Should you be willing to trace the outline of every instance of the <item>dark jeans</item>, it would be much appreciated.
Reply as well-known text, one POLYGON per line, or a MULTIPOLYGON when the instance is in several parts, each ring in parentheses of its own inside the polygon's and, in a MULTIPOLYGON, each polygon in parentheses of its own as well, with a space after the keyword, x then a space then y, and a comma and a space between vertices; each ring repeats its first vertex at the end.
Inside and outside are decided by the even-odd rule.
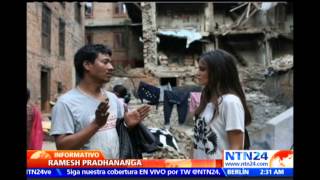
POLYGON ((175 104, 177 105, 178 119, 179 124, 183 124, 186 119, 186 118, 188 111, 188 102, 189 94, 188 92, 172 91, 166 91, 165 89, 164 94, 164 108, 163 106, 164 114, 165 124, 169 124, 172 111, 173 107, 175 104))
POLYGON ((158 108, 160 93, 160 88, 153 86, 141 81, 139 85, 138 92, 137 91, 138 96, 143 104, 143 99, 149 100, 151 105, 156 105, 158 108))

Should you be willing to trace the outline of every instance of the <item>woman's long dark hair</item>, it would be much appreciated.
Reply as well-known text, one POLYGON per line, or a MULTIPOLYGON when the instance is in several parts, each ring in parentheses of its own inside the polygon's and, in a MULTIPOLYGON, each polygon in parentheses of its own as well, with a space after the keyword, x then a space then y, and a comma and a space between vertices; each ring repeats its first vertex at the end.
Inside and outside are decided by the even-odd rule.
POLYGON ((195 113, 196 117, 200 115, 203 111, 208 103, 212 101, 212 97, 216 97, 213 101, 216 108, 214 113, 213 118, 218 114, 219 114, 219 110, 218 105, 222 102, 218 102, 219 97, 225 94, 231 93, 239 97, 241 101, 244 108, 245 114, 245 124, 246 126, 250 124, 252 119, 247 105, 245 96, 242 88, 240 82, 237 68, 235 63, 236 59, 230 54, 220 49, 216 49, 218 50, 210 51, 205 53, 200 56, 199 60, 205 62, 207 66, 208 76, 208 85, 203 88, 199 107, 196 109, 195 113))

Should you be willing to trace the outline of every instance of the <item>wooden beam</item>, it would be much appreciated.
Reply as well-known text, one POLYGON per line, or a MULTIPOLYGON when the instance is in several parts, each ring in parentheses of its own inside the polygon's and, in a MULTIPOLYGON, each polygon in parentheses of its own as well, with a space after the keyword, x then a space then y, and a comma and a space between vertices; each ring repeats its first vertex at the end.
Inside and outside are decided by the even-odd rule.
POLYGON ((238 19, 237 18, 234 12, 230 12, 229 14, 233 22, 234 22, 238 19))
POLYGON ((246 18, 250 17, 249 16, 249 15, 251 8, 251 3, 249 1, 247 8, 246 18))
POLYGON ((235 27, 239 26, 246 13, 245 10, 240 17, 239 17, 235 26, 233 27, 235 27))
POLYGON ((219 39, 217 35, 215 37, 215 49, 219 49, 219 39))
POLYGON ((230 10, 230 12, 236 11, 235 10, 240 8, 246 5, 247 4, 249 3, 247 2, 245 3, 244 3, 230 10))
POLYGON ((141 12, 141 7, 137 4, 139 3, 132 3, 137 7, 138 7, 141 12))
POLYGON ((239 24, 241 25, 241 26, 245 24, 250 18, 252 16, 258 11, 258 9, 254 9, 249 16, 249 17, 239 24))
POLYGON ((265 59, 265 67, 268 67, 269 66, 272 59, 272 48, 271 48, 269 40, 268 39, 266 40, 265 41, 266 54, 265 59))
POLYGON ((211 32, 213 31, 214 19, 213 7, 213 3, 206 3, 205 12, 205 31, 207 32, 211 32))
POLYGON ((260 9, 260 7, 258 3, 260 2, 252 2, 252 3, 255 7, 256 9, 260 9))

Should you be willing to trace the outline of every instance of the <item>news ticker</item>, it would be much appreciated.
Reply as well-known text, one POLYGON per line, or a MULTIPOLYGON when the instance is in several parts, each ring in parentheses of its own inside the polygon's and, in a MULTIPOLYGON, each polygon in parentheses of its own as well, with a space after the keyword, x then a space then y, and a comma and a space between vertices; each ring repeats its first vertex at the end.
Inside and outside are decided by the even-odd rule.
POLYGON ((176 177, 174 176, 183 177, 192 176, 196 177, 200 176, 213 177, 236 177, 242 176, 255 177, 262 176, 285 177, 289 177, 293 176, 293 168, 129 168, 131 169, 123 168, 28 168, 27 171, 27 177, 176 177))
POLYGON ((186 176, 214 176, 218 177, 251 176, 264 176, 287 177, 293 176, 293 150, 250 150, 224 151, 222 160, 202 160, 180 159, 156 159, 152 160, 140 159, 107 159, 100 151, 66 150, 50 150, 46 151, 40 150, 27 150, 27 177, 102 177, 136 177, 153 176, 157 177, 186 176))

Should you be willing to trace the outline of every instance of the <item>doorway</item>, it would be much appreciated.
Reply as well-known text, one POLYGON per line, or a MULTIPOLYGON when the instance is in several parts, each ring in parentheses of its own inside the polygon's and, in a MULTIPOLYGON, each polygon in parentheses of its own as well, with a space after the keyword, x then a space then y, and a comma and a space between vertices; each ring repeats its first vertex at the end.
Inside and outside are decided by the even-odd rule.
POLYGON ((46 114, 49 110, 50 92, 50 69, 43 67, 41 69, 41 81, 40 79, 41 87, 41 111, 46 112, 46 114))

